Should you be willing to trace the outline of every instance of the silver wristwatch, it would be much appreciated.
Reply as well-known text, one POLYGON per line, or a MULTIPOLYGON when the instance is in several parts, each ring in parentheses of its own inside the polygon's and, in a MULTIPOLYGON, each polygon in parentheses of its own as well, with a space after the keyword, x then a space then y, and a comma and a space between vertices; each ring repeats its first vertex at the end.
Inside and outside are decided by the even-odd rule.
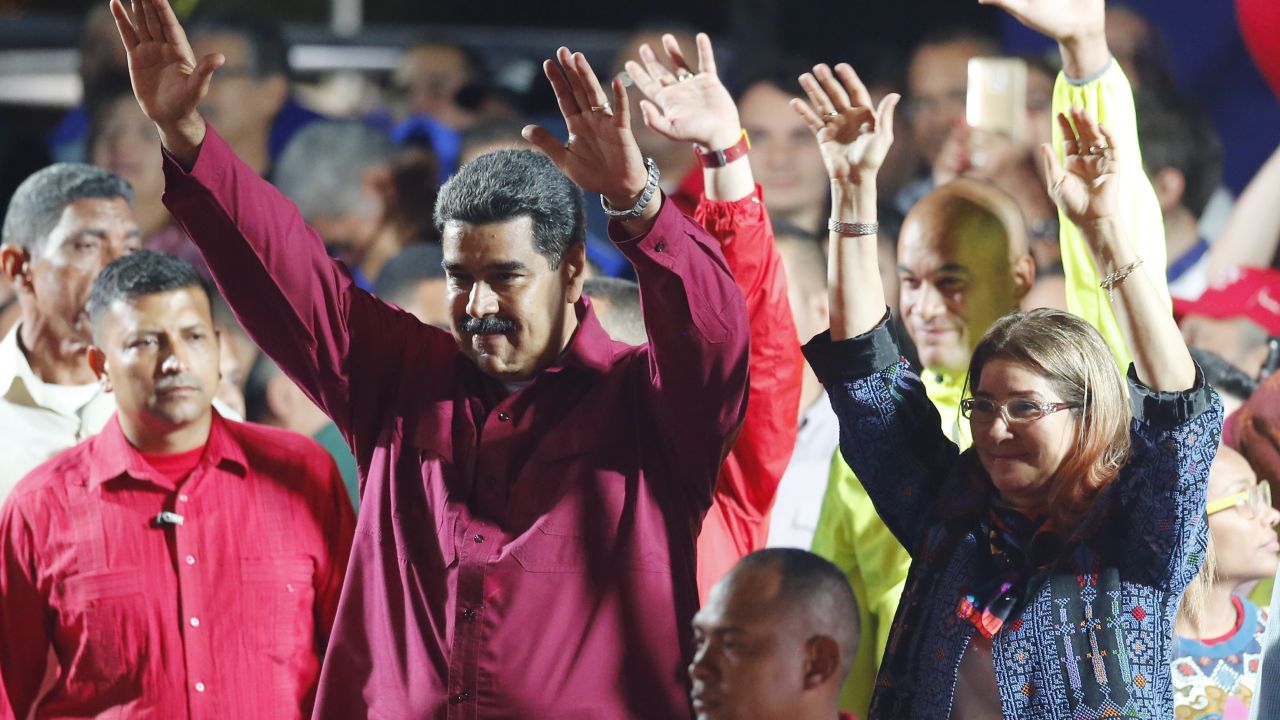
POLYGON ((640 216, 644 211, 658 190, 660 171, 652 158, 645 158, 645 162, 648 172, 646 183, 640 197, 635 206, 626 210, 614 210, 602 194, 600 198, 602 209, 609 218, 616 219, 628 219, 640 216))

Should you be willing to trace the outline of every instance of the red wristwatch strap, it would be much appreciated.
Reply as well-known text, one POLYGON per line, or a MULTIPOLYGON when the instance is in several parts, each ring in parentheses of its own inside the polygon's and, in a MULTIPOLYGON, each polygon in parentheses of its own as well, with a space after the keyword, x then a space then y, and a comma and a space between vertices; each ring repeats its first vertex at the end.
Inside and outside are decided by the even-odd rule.
POLYGON ((722 167, 735 160, 746 155, 750 148, 750 141, 747 132, 744 128, 737 143, 725 150, 709 150, 695 143, 694 150, 703 168, 715 168, 722 167))

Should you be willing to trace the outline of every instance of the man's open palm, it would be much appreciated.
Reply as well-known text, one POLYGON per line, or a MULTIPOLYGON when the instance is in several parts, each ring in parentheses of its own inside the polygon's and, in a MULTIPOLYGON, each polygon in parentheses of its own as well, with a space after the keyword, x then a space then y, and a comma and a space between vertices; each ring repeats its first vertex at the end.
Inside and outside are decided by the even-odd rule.
POLYGON ((131 9, 126 11, 122 0, 111 0, 111 8, 127 54, 129 70, 136 97, 145 114, 158 125, 172 124, 193 117, 199 102, 207 93, 212 74, 226 59, 220 54, 211 54, 197 62, 190 44, 167 0, 131 0, 131 9))

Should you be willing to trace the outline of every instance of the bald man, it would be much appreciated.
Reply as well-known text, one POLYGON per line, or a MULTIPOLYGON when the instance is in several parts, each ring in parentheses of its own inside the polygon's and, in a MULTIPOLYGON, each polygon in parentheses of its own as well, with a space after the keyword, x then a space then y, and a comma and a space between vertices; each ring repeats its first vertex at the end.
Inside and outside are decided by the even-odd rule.
POLYGON ((713 587, 707 603, 693 619, 696 652, 690 667, 693 706, 698 720, 832 720, 849 717, 838 712, 839 689, 854 661, 859 631, 856 602, 838 567, 807 551, 774 547, 748 554, 713 587))
MULTIPOLYGON (((943 429, 962 450, 972 444, 968 424, 960 421, 959 408, 966 371, 975 345, 1000 316, 1017 309, 1035 281, 1035 264, 1028 250, 1025 225, 1016 202, 1003 191, 979 181, 961 178, 939 187, 914 206, 904 221, 898 245, 898 277, 901 313, 907 332, 917 347, 922 381, 939 413, 943 429)), ((844 689, 840 707, 863 716, 869 706, 878 667, 911 561, 906 551, 882 523, 862 485, 837 452, 832 460, 830 476, 812 548, 844 570, 860 608, 863 634, 857 662, 844 689)))

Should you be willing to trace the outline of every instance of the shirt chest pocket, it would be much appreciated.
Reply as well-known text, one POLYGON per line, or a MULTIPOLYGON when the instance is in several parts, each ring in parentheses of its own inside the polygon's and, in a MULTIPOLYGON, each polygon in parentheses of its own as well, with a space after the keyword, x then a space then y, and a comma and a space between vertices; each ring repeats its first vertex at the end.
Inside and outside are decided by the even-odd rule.
POLYGON ((92 572, 66 577, 62 584, 65 601, 55 630, 59 656, 71 664, 67 671, 69 681, 78 680, 93 688, 96 694, 135 696, 142 691, 146 666, 144 661, 151 653, 156 619, 143 593, 141 573, 136 567, 92 572))
POLYGON ((315 567, 312 558, 298 555, 269 558, 241 559, 241 576, 246 594, 246 628, 255 628, 250 633, 261 645, 256 650, 264 653, 276 663, 291 663, 315 652, 315 596, 314 581, 315 567))
POLYGON ((555 450, 543 453, 530 464, 538 476, 522 478, 522 514, 532 525, 512 546, 512 557, 529 572, 596 572, 626 568, 662 572, 670 570, 669 548, 655 528, 665 529, 657 503, 647 495, 636 471, 629 472, 627 459, 605 454, 589 438, 579 435, 545 445, 555 450))

